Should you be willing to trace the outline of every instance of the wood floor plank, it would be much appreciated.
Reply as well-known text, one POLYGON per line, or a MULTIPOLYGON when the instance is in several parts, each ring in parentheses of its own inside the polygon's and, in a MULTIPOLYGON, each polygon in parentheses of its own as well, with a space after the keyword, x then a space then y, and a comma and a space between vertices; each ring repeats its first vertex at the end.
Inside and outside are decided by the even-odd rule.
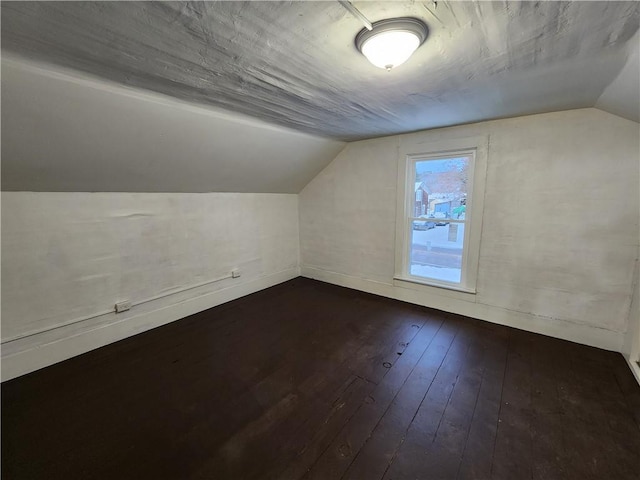
POLYGON ((437 478, 455 478, 458 472, 468 436, 471 423, 475 411, 484 372, 484 358, 486 350, 483 345, 474 340, 472 344, 443 416, 431 448, 424 462, 423 472, 428 472, 437 478))
POLYGON ((405 351, 391 367, 389 373, 371 394, 372 402, 363 404, 304 477, 306 479, 340 478, 350 464, 353 458, 371 433, 413 370, 441 326, 441 321, 429 321, 424 325, 405 351))
POLYGON ((531 420, 532 456, 532 478, 542 480, 553 477, 562 480, 567 479, 566 465, 565 461, 567 448, 562 429, 562 425, 565 421, 565 412, 559 394, 556 367, 561 360, 563 353, 555 347, 558 342, 549 342, 541 338, 539 344, 541 348, 531 349, 531 379, 532 383, 531 398, 532 416, 531 420))
POLYGON ((303 278, 299 278, 1 384, 2 479, 81 479, 86 480, 160 478, 301 479, 357 479, 448 478, 471 479, 508 478, 637 480, 640 469, 640 388, 619 354, 449 314, 303 278))
POLYGON ((571 344, 572 356, 562 364, 559 371, 563 373, 559 389, 560 398, 565 413, 562 424, 564 438, 567 448, 565 464, 568 478, 574 479, 583 478, 591 479, 608 477, 628 479, 637 478, 637 473, 640 469, 640 444, 637 439, 636 431, 631 412, 627 410, 624 395, 620 389, 612 367, 612 360, 623 360, 619 355, 609 356, 610 352, 604 352, 571 344))
POLYGON ((293 453, 284 464, 277 465, 274 469, 274 475, 266 478, 288 479, 292 480, 302 478, 330 444, 337 434, 349 421, 361 405, 369 396, 374 389, 376 385, 357 376, 358 381, 353 390, 336 398, 331 402, 314 408, 312 414, 296 433, 286 441, 285 448, 293 453))
POLYGON ((375 479, 382 478, 417 411, 428 389, 436 375, 455 337, 459 326, 452 322, 448 322, 442 326, 410 375, 404 385, 378 423, 363 447, 359 451, 343 477, 347 479, 357 479, 366 478, 375 479))
MULTIPOLYGON (((359 407, 361 403, 370 401, 374 398, 368 395, 377 384, 371 379, 358 375, 362 379, 367 381, 369 387, 366 389, 367 397, 360 398, 359 404, 353 402, 342 404, 340 415, 334 415, 332 411, 327 415, 322 415, 320 410, 314 409, 324 419, 320 422, 310 420, 309 425, 320 424, 320 428, 313 430, 307 429, 305 433, 297 433, 295 443, 302 447, 298 449, 298 453, 292 464, 279 478, 299 478, 308 471, 318 458, 329 446, 331 442, 359 407)), ((389 346, 385 350, 393 352, 388 360, 394 360, 398 358, 398 353, 403 353, 420 330, 414 327, 424 325, 425 319, 417 319, 412 315, 408 317, 403 316, 403 327, 397 336, 392 336, 388 342, 389 346)), ((385 356, 374 356, 371 360, 367 354, 359 351, 355 360, 341 366, 342 368, 346 367, 351 371, 362 372, 358 366, 359 363, 381 363, 385 360, 385 356)), ((373 376, 375 380, 380 380, 390 369, 382 367, 382 373, 373 375, 370 373, 375 369, 369 369, 369 377, 373 376)), ((354 395, 352 399, 358 397, 354 395)))
MULTIPOLYGON (((470 352, 475 359, 473 347, 474 341, 474 329, 466 322, 461 322, 461 327, 455 339, 435 377, 428 389, 404 438, 383 478, 387 479, 420 478, 428 474, 429 465, 433 466, 435 457, 431 457, 431 452, 434 447, 436 437, 441 426, 449 433, 458 433, 448 428, 448 424, 443 424, 443 417, 452 397, 455 388, 460 378, 460 374, 470 352)), ((449 436, 444 437, 444 441, 456 441, 449 436)), ((457 463, 453 475, 457 472, 457 463)), ((441 446, 440 442, 437 447, 441 446)))
POLYGON ((485 337, 487 351, 485 355, 484 368, 477 401, 464 447, 458 472, 456 477, 460 479, 485 479, 490 477, 491 471, 493 452, 497 430, 506 361, 508 332, 499 330, 487 333, 485 337))
MULTIPOLYGON (((258 395, 254 389, 254 397, 264 398, 265 394, 271 395, 276 399, 286 393, 293 395, 297 402, 290 402, 287 418, 282 420, 279 425, 265 430, 264 438, 260 438, 261 429, 249 424, 249 430, 242 434, 255 443, 280 447, 280 455, 293 454, 302 439, 301 427, 312 413, 327 406, 317 402, 318 398, 327 387, 327 379, 339 381, 355 372, 360 372, 361 368, 375 362, 380 353, 390 348, 378 339, 375 350, 370 347, 367 337, 371 334, 365 329, 359 329, 356 345, 346 343, 327 358, 315 359, 322 362, 305 363, 304 359, 308 357, 308 351, 297 352, 285 362, 286 366, 278 376, 283 378, 271 378, 266 386, 258 390, 266 393, 258 395), (298 444, 287 448, 281 448, 284 440, 293 430, 298 444), (280 443, 268 443, 282 432, 280 443), (311 403, 318 404, 310 410, 307 405, 311 403), (281 393, 273 385, 274 383, 282 388, 281 393), (296 376, 304 380, 297 383, 296 376)), ((236 436, 231 450, 228 440, 219 452, 201 469, 196 478, 210 476, 236 477, 240 468, 244 477, 249 478, 253 474, 244 465, 240 456, 229 457, 229 451, 236 451, 246 440, 236 436)), ((417 333, 409 321, 389 323, 390 328, 378 329, 378 334, 382 333, 389 338, 395 353, 395 341, 397 337, 410 338, 417 333)), ((357 376, 359 388, 349 394, 349 407, 359 404, 372 387, 367 379, 357 376)), ((343 398, 333 400, 328 416, 334 416, 335 402, 344 402, 343 398)), ((373 326, 382 323, 373 312, 369 312, 373 326)), ((263 465, 255 474, 266 472, 263 465)), ((271 418, 267 412, 262 420, 271 418)), ((278 456, 272 453, 269 457, 274 459, 278 456)))
POLYGON ((511 330, 510 335, 506 369, 494 451, 491 478, 495 479, 532 478, 532 450, 531 427, 532 418, 531 397, 531 338, 519 330, 511 330))

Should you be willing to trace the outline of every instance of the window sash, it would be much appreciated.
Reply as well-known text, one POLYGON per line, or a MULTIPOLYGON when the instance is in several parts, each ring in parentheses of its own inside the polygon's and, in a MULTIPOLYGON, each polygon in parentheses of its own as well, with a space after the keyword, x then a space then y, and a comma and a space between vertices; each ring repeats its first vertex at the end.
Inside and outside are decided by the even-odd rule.
POLYGON ((409 222, 418 221, 430 221, 439 222, 441 221, 449 223, 468 223, 468 219, 439 218, 441 217, 410 217, 408 218, 409 222))
POLYGON ((445 221, 450 223, 469 224, 469 218, 473 213, 473 188, 475 179, 476 149, 452 150, 433 153, 407 155, 407 170, 405 190, 405 213, 406 223, 402 275, 399 279, 405 279, 427 285, 444 287, 463 290, 469 290, 469 245, 471 232, 471 228, 465 228, 463 243, 460 282, 451 282, 433 278, 411 274, 411 257, 413 234, 413 221, 445 221), (469 157, 469 163, 467 175, 469 180, 467 190, 465 219, 441 218, 421 218, 407 215, 413 212, 413 204, 415 200, 416 164, 421 161, 453 159, 461 157, 469 157))

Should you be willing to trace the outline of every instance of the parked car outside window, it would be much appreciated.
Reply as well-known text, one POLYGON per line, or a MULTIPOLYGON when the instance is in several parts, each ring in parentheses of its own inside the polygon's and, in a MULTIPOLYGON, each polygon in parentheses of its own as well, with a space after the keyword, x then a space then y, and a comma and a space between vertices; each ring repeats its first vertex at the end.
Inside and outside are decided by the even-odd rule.
POLYGON ((413 230, 427 230, 435 228, 436 224, 434 221, 427 219, 430 218, 424 215, 422 215, 418 218, 423 218, 428 220, 422 221, 414 220, 413 223, 413 230))

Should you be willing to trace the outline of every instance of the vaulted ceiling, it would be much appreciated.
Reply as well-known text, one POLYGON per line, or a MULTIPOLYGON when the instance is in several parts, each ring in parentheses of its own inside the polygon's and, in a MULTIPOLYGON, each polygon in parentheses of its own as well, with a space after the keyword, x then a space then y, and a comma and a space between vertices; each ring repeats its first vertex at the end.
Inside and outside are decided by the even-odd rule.
POLYGON ((222 108, 300 131, 346 141, 502 117, 592 106, 624 67, 627 56, 626 44, 638 30, 640 10, 639 2, 458 2, 441 0, 437 2, 352 2, 371 21, 400 16, 418 17, 428 23, 430 36, 409 62, 390 72, 373 67, 354 47, 354 37, 364 25, 336 1, 271 2, 2 2, 2 50, 80 71, 122 84, 150 90, 191 102, 222 108))

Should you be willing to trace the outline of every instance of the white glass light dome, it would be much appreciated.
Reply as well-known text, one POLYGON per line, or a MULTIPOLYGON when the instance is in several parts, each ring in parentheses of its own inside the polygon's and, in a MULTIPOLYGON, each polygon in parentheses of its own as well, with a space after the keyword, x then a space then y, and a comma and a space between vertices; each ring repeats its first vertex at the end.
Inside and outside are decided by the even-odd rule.
POLYGON ((422 21, 411 18, 398 18, 374 22, 372 30, 364 29, 356 36, 356 46, 367 59, 374 65, 389 71, 407 61, 412 54, 426 39, 428 32, 426 25, 422 21))

